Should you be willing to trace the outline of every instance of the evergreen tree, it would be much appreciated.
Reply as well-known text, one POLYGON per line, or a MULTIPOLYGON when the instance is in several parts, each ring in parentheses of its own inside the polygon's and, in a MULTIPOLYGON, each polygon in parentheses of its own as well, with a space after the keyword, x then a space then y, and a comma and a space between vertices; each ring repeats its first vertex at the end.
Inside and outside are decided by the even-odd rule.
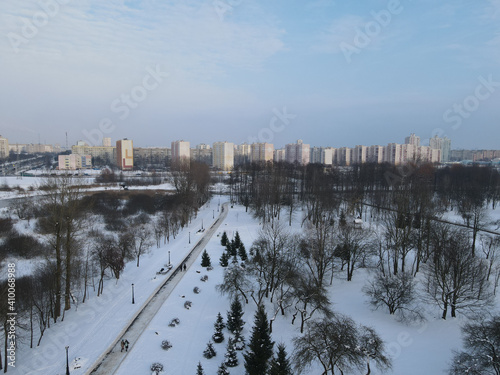
POLYGON ((238 298, 235 298, 231 304, 230 310, 227 315, 227 327, 230 332, 234 334, 241 332, 245 323, 242 319, 244 313, 240 302, 238 298))
POLYGON ((197 366, 197 371, 196 375, 205 375, 205 373, 202 366, 200 362, 199 362, 197 366))
POLYGON ((229 367, 234 367, 238 366, 238 359, 234 341, 232 338, 229 338, 227 347, 227 351, 225 355, 225 364, 229 367))
POLYGON ((216 352, 213 346, 213 344, 210 340, 210 342, 208 342, 207 346, 204 352, 203 351, 203 356, 208 359, 210 359, 216 356, 216 352))
POLYGON ((269 375, 293 375, 291 364, 286 352, 284 343, 278 346, 278 351, 277 356, 272 358, 270 365, 269 375))
POLYGON ((217 375, 230 375, 230 373, 227 368, 226 364, 223 362, 219 367, 217 373, 217 375))
POLYGON ((237 255, 237 251, 235 247, 234 246, 234 241, 229 242, 229 240, 226 246, 226 250, 230 256, 235 256, 237 255))
POLYGON ((241 332, 236 332, 235 335, 234 341, 236 350, 240 351, 244 349, 246 344, 245 345, 245 340, 243 336, 242 337, 241 332))
POLYGON ((224 231, 221 238, 221 245, 223 246, 227 246, 228 242, 228 238, 226 232, 224 231))
POLYGON ((238 231, 236 231, 234 241, 233 240, 233 245, 235 249, 239 249, 242 244, 238 231))
POLYGON ((240 248, 239 246, 238 254, 240 257, 242 261, 246 261, 248 258, 248 256, 245 248, 243 244, 241 244, 240 248))
POLYGON ((268 319, 264 308, 261 304, 256 312, 250 342, 248 346, 248 352, 244 354, 245 362, 245 367, 247 375, 259 375, 266 374, 270 360, 273 355, 273 348, 274 342, 271 341, 268 319))
POLYGON ((201 266, 204 267, 211 267, 211 260, 209 255, 205 249, 202 254, 201 266))
POLYGON ((229 256, 227 252, 225 251, 224 251, 220 258, 220 265, 223 267, 227 267, 229 263, 229 256))
POLYGON ((214 325, 215 331, 215 332, 212 338, 215 343, 220 343, 224 341, 224 335, 222 331, 225 327, 225 324, 224 324, 222 315, 219 312, 215 323, 214 325))

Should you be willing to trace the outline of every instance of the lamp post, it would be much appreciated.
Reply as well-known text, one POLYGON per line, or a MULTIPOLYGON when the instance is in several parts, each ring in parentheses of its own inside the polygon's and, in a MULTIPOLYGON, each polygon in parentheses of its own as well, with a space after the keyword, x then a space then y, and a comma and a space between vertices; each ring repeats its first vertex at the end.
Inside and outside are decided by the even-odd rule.
POLYGON ((69 367, 69 363, 68 352, 69 346, 67 346, 65 347, 66 351, 66 375, 70 375, 69 367))
POLYGON ((202 218, 202 223, 201 228, 203 231, 203 220, 202 218))
POLYGON ((191 243, 190 238, 190 231, 189 234, 189 245, 191 243))
POLYGON ((168 261, 169 267, 171 263, 170 260, 170 251, 168 251, 168 261))
POLYGON ((133 283, 131 284, 132 290, 132 304, 135 304, 134 295, 134 285, 133 283))
POLYGON ((214 220, 214 216, 215 210, 213 210, 213 218, 214 220))

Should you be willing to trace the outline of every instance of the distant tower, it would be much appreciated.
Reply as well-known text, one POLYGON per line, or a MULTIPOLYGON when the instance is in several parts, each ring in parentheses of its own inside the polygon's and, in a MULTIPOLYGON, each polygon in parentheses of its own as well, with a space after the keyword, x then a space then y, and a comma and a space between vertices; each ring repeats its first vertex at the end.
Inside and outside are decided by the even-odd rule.
POLYGON ((125 170, 133 170, 133 144, 132 140, 125 139, 116 141, 116 152, 117 164, 120 169, 125 170))

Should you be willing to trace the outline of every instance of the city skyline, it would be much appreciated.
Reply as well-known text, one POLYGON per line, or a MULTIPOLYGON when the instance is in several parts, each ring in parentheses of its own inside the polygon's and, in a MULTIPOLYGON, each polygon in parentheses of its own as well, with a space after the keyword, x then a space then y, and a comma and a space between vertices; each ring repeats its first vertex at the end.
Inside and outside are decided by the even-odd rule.
POLYGON ((99 137, 128 138, 143 146, 160 146, 176 139, 190 139, 192 144, 213 143, 224 139, 236 143, 272 143, 280 147, 301 138, 313 146, 352 147, 358 144, 383 145, 413 133, 419 134, 424 145, 434 135, 451 138, 454 149, 499 149, 500 89, 500 0, 430 2, 388 1, 370 0, 361 4, 350 2, 341 4, 325 0, 307 2, 219 1, 174 1, 164 4, 148 1, 71 2, 59 0, 24 1, 5 0, 0 6, 4 22, 0 23, 3 85, 0 89, 0 99, 4 105, 0 114, 0 133, 14 143, 66 143, 66 132, 71 145, 81 139, 97 145, 99 137))

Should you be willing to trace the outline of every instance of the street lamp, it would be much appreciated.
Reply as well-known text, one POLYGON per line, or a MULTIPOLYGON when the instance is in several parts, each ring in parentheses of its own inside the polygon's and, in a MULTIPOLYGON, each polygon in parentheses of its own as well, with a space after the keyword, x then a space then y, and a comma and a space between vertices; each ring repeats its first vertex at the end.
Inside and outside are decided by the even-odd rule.
POLYGON ((169 267, 171 263, 170 260, 170 251, 168 251, 168 261, 169 267))
POLYGON ((65 347, 66 351, 66 375, 70 375, 69 366, 68 352, 69 346, 67 346, 65 347))
POLYGON ((189 245, 191 243, 190 238, 190 231, 189 234, 189 245))
POLYGON ((203 231, 203 220, 202 218, 202 223, 201 228, 203 231))
POLYGON ((215 210, 213 210, 213 218, 214 220, 214 216, 215 210))
POLYGON ((132 304, 135 304, 134 295, 134 285, 133 283, 131 284, 132 290, 132 304))

